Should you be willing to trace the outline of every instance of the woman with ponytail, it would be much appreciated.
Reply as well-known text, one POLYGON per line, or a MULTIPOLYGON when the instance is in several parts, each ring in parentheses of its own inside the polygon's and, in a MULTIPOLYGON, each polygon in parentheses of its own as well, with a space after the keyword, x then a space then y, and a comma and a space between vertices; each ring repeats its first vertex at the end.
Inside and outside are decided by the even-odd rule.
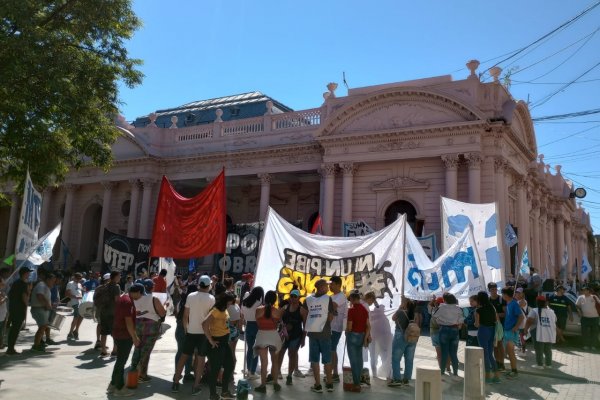
POLYGON ((267 380, 268 366, 268 355, 271 354, 271 375, 273 379, 275 391, 279 391, 281 387, 278 382, 280 374, 279 369, 279 358, 278 354, 282 347, 282 340, 277 330, 278 324, 281 319, 282 311, 274 306, 277 300, 277 295, 275 291, 268 291, 265 296, 264 305, 257 308, 256 313, 256 320, 258 327, 258 331, 254 348, 254 352, 259 355, 261 366, 261 385, 255 388, 255 392, 265 393, 267 380))

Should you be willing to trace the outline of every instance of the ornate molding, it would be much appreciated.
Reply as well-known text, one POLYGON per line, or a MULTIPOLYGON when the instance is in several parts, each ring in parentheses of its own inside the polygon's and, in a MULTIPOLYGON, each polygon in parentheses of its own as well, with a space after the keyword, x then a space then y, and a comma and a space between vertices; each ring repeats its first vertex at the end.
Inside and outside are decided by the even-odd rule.
POLYGON ((458 154, 446 154, 441 156, 441 158, 444 164, 446 169, 457 168, 459 163, 459 158, 458 154))
POLYGON ((67 183, 62 186, 64 188, 67 193, 72 193, 78 190, 81 186, 81 185, 71 183, 67 183))
POLYGON ((149 191, 157 182, 157 180, 153 178, 141 178, 140 181, 142 185, 144 190, 148 189, 149 191))
POLYGON ((344 176, 353 176, 358 169, 358 165, 354 163, 340 163, 339 165, 342 171, 344 176))
POLYGON ((272 180, 272 175, 267 173, 261 173, 257 175, 260 180, 262 186, 263 185, 270 185, 272 180))
POLYGON ((378 191, 401 190, 427 190, 430 184, 426 181, 420 180, 408 177, 397 177, 395 178, 391 178, 381 182, 377 182, 372 185, 371 189, 376 192, 378 191))
POLYGON ((473 168, 476 169, 480 168, 483 161, 483 158, 480 152, 472 152, 470 153, 466 153, 464 156, 467 161, 469 168, 473 168))
POLYGON ((407 149, 414 149, 422 147, 422 142, 418 141, 408 140, 397 140, 389 142, 383 143, 368 147, 368 151, 373 152, 378 152, 395 151, 407 149))
POLYGON ((336 172, 336 165, 333 163, 323 163, 322 165, 321 163, 321 168, 319 169, 319 173, 323 178, 335 176, 336 172))
POLYGON ((508 169, 508 161, 502 157, 495 157, 494 160, 494 168, 495 172, 502 172, 508 169))
POLYGON ((105 191, 110 191, 117 186, 118 186, 118 182, 116 181, 101 181, 101 185, 102 185, 105 191))

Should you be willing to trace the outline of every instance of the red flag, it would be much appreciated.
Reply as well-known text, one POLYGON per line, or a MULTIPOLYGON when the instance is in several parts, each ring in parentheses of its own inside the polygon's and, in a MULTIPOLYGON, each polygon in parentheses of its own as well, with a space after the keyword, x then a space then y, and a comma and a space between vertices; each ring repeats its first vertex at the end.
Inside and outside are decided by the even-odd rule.
POLYGON ((225 179, 223 170, 217 178, 212 182, 200 193, 192 198, 186 198, 178 194, 164 175, 162 180, 157 207, 151 243, 151 257, 194 258, 212 254, 225 252, 226 230, 226 214, 225 179))
POLYGON ((318 214, 316 218, 310 231, 311 234, 322 234, 322 220, 320 214, 318 214))

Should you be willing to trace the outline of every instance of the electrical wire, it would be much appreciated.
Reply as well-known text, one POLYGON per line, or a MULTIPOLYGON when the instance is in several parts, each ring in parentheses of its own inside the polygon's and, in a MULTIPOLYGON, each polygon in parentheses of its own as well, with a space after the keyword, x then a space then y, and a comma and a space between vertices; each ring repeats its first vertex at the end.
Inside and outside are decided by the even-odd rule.
MULTIPOLYGON (((542 85, 563 85, 569 82, 541 82, 525 81, 513 80, 511 81, 513 85, 527 84, 542 85)), ((580 84, 594 82, 600 81, 600 77, 596 79, 584 80, 582 81, 574 82, 574 84, 580 84)))
POLYGON ((536 117, 532 118, 532 121, 537 122, 541 121, 554 120, 560 119, 573 118, 581 116, 596 114, 600 114, 600 108, 594 109, 576 112, 572 112, 570 113, 553 115, 540 117, 536 117))
POLYGON ((565 140, 580 134, 583 133, 587 132, 596 128, 600 127, 600 123, 599 125, 594 126, 571 134, 553 141, 538 146, 538 149, 560 141, 565 140))

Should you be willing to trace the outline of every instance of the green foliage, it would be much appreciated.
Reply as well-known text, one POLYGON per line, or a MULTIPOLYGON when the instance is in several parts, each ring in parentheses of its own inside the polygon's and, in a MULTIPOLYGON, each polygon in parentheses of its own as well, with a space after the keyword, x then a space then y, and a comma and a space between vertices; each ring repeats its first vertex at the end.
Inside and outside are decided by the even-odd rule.
POLYGON ((131 0, 1 0, 0 5, 0 181, 23 182, 28 166, 34 183, 41 187, 62 181, 70 169, 90 164, 108 170, 112 161, 111 146, 119 135, 113 121, 118 112, 118 82, 122 80, 129 88, 141 83, 143 74, 135 68, 141 64, 140 60, 129 58, 124 43, 142 23, 131 10, 131 0))

